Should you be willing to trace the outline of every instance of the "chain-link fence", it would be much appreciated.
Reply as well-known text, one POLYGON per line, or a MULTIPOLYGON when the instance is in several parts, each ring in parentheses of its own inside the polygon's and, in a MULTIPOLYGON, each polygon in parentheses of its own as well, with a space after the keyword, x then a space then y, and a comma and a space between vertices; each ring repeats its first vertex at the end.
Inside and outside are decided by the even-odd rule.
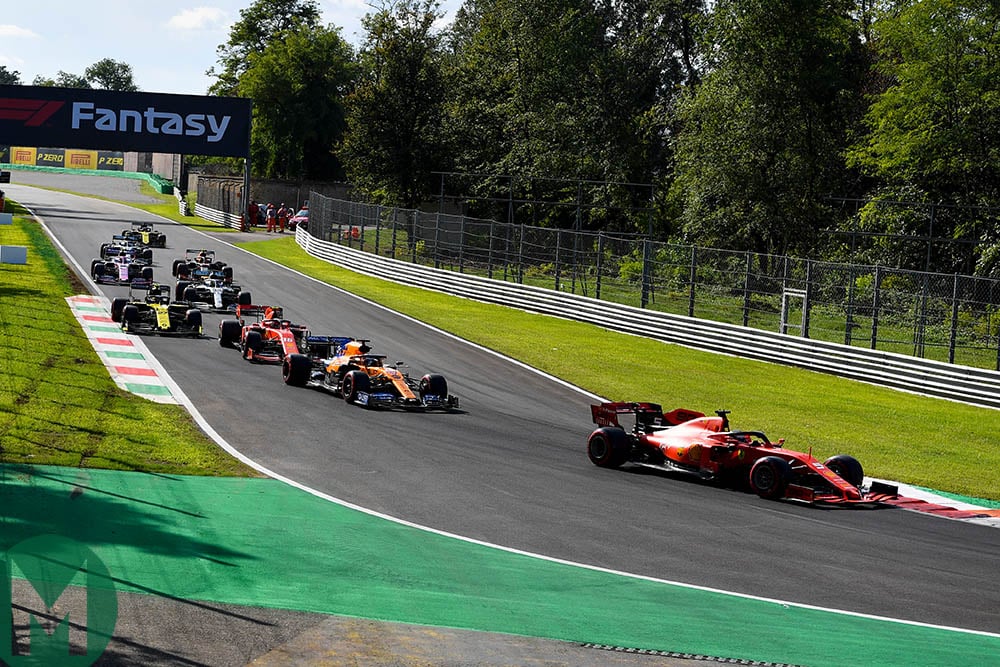
POLYGON ((524 284, 528 284, 656 310, 970 366, 1000 369, 1000 280, 914 271, 876 266, 844 264, 663 243, 638 235, 610 234, 535 227, 331 199, 313 191, 310 195, 309 232, 318 238, 397 259, 524 284))

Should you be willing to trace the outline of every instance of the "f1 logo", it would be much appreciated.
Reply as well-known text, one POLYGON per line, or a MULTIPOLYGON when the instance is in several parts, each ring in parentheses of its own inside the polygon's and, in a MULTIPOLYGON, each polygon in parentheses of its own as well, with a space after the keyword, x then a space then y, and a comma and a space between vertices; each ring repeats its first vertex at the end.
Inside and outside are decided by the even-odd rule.
POLYGON ((22 121, 25 127, 39 127, 66 104, 60 101, 7 98, 0 98, 0 120, 11 120, 22 121))
POLYGON ((9 667, 63 665, 74 667, 88 667, 100 657, 112 637, 117 618, 117 598, 108 569, 91 549, 71 539, 53 535, 44 535, 23 541, 9 550, 0 562, 0 663, 9 667), (14 575, 26 580, 27 595, 13 596, 14 575), (24 642, 24 628, 28 631, 24 642))

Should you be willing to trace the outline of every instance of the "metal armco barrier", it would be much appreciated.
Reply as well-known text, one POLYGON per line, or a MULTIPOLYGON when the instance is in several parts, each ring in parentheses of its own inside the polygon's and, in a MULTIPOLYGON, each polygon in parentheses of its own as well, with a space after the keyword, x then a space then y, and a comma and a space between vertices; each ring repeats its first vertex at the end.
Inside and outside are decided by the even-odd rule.
POLYGON ((587 297, 432 268, 388 258, 317 239, 302 229, 296 232, 297 243, 310 255, 370 276, 468 298, 589 323, 611 330, 648 337, 693 348, 797 367, 894 388, 1000 410, 1000 372, 932 361, 886 352, 809 339, 616 304, 587 297))

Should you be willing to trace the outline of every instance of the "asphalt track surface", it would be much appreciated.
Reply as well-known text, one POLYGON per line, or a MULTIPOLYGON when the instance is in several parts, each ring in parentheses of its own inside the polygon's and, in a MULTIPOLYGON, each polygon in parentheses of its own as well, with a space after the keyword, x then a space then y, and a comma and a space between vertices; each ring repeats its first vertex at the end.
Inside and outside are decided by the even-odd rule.
MULTIPOLYGON (((255 461, 301 483, 363 507, 451 533, 589 565, 752 595, 911 621, 1000 633, 999 530, 897 510, 860 511, 826 510, 761 500, 752 495, 649 472, 609 471, 593 467, 586 458, 590 397, 489 353, 223 244, 235 235, 219 233, 215 242, 199 233, 114 204, 10 185, 7 194, 33 209, 81 265, 87 266, 101 243, 134 220, 153 219, 167 232, 169 250, 157 252, 157 279, 169 280, 169 260, 188 247, 214 247, 221 259, 236 266, 236 278, 259 303, 281 304, 290 320, 307 322, 314 333, 372 337, 374 350, 407 361, 415 373, 431 370, 445 374, 463 409, 453 414, 367 411, 317 391, 284 387, 278 368, 244 363, 236 351, 219 348, 216 340, 144 339, 147 345, 213 426, 231 445, 255 461)), ((213 335, 218 316, 206 316, 206 331, 213 335)), ((106 296, 124 295, 124 288, 104 287, 106 296)), ((558 345, 558 341, 525 341, 526 345, 558 345)))

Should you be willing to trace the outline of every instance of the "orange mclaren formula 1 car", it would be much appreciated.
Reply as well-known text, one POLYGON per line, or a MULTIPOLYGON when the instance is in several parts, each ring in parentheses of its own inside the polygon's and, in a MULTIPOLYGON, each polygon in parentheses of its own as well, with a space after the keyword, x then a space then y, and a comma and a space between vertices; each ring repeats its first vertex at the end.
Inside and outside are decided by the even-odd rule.
MULTIPOLYGON (((279 364, 289 355, 299 353, 309 334, 307 327, 282 318, 284 313, 280 307, 258 305, 247 303, 240 303, 235 306, 237 319, 223 319, 219 325, 219 346, 240 349, 244 359, 257 363, 279 364)), ((251 301, 247 293, 243 293, 242 301, 251 301)))
POLYGON ((309 386, 328 390, 350 402, 369 407, 415 409, 434 409, 449 410, 459 408, 458 398, 448 393, 447 381, 442 375, 429 373, 417 380, 404 371, 402 362, 386 366, 385 355, 372 355, 368 340, 338 337, 308 336, 306 342, 306 353, 288 355, 283 361, 282 372, 285 383, 294 386, 309 386))
POLYGON ((664 414, 660 405, 650 403, 610 402, 591 406, 593 420, 597 427, 588 440, 588 456, 595 465, 603 467, 619 467, 626 463, 691 474, 707 480, 714 479, 737 485, 748 483, 752 491, 766 499, 785 499, 825 505, 872 505, 896 497, 897 489, 889 484, 873 482, 870 488, 865 486, 862 465, 852 456, 838 455, 821 462, 808 454, 783 448, 784 441, 771 442, 763 432, 730 430, 727 411, 720 410, 713 416, 680 408, 664 414), (622 427, 618 417, 624 414, 633 415, 635 423, 630 431, 622 427))

